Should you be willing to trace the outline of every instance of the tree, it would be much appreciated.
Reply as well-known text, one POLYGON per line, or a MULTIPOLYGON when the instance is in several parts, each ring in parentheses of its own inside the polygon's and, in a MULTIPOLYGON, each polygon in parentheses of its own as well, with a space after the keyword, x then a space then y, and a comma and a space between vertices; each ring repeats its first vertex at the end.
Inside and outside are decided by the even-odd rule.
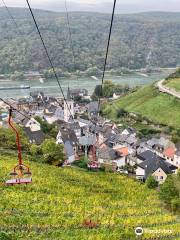
MULTIPOLYGON (((9 128, 6 128, 0 127, 0 147, 5 148, 13 149, 17 149, 16 137, 14 132, 9 128)), ((15 126, 19 133, 20 137, 20 141, 22 150, 27 150, 29 145, 28 142, 28 140, 24 133, 23 129, 18 126, 15 126)))
POLYGON ((100 97, 104 96, 102 94, 102 86, 100 85, 96 85, 94 92, 95 96, 100 97))
POLYGON ((42 143, 41 147, 44 160, 47 163, 59 166, 63 163, 64 159, 64 157, 63 146, 55 143, 54 139, 47 139, 42 143))
POLYGON ((103 88, 103 92, 102 93, 104 97, 112 97, 114 92, 115 86, 112 82, 113 81, 108 81, 107 79, 104 83, 103 88))
POLYGON ((36 120, 40 123, 41 128, 43 132, 43 133, 51 137, 56 138, 57 134, 57 128, 55 124, 53 123, 54 124, 49 124, 49 123, 43 120, 38 116, 36 116, 35 119, 36 120))
POLYGON ((146 181, 146 186, 151 189, 153 189, 157 187, 158 187, 158 183, 153 176, 149 176, 146 181))
POLYGON ((171 204, 171 202, 174 198, 178 198, 179 196, 178 190, 176 188, 174 183, 174 179, 172 175, 169 175, 166 179, 166 181, 161 185, 159 195, 161 200, 162 200, 167 204, 171 204))

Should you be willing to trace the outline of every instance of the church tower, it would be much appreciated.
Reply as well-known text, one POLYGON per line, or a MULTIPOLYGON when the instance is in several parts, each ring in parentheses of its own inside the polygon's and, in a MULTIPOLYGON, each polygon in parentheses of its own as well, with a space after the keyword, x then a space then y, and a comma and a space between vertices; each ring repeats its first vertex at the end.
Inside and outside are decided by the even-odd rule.
POLYGON ((71 96, 69 86, 68 88, 66 102, 64 99, 64 121, 67 122, 73 117, 74 119, 74 102, 71 96))

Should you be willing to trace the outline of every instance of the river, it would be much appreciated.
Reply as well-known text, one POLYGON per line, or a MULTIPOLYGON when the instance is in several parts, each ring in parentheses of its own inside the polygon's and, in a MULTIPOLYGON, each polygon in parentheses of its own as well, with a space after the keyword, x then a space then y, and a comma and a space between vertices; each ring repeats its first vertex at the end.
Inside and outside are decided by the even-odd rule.
MULTIPOLYGON (((29 96, 30 92, 37 91, 43 91, 46 95, 51 96, 62 96, 60 92, 60 90, 57 83, 55 79, 51 79, 53 80, 45 80, 44 83, 40 82, 39 80, 23 81, 12 81, 0 80, 0 87, 15 87, 23 85, 30 85, 30 89, 25 89, 27 90, 22 89, 10 90, 0 90, 0 97, 5 98, 11 97, 16 98, 29 96)), ((174 71, 169 69, 165 69, 160 72, 153 73, 149 74, 146 76, 140 73, 136 72, 132 74, 120 76, 114 76, 106 74, 105 79, 106 80, 112 80, 114 84, 115 83, 122 84, 127 84, 132 87, 137 86, 147 85, 152 83, 158 80, 162 79, 170 74, 170 73, 174 71)), ((93 90, 94 90, 95 86, 101 83, 101 80, 85 77, 79 77, 78 80, 75 76, 74 78, 61 78, 59 79, 64 93, 66 93, 68 86, 68 84, 71 89, 80 88, 86 88, 89 92, 89 94, 92 94, 93 90)))

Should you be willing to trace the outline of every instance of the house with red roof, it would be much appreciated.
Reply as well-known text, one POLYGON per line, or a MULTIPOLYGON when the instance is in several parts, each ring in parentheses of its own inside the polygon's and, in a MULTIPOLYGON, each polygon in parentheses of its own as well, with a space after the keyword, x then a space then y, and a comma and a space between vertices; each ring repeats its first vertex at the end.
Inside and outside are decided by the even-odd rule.
POLYGON ((180 168, 180 151, 178 151, 173 147, 169 147, 165 149, 163 153, 163 157, 167 160, 166 161, 175 166, 179 168, 180 168))

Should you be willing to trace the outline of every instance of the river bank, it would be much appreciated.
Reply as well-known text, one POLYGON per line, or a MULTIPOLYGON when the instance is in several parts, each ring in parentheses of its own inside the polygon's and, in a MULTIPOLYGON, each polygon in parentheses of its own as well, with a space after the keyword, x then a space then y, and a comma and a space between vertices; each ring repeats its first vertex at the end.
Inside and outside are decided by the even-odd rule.
MULTIPOLYGON (((61 96, 60 90, 56 80, 52 79, 41 81, 38 78, 33 80, 26 79, 25 81, 12 81, 0 80, 0 87, 17 87, 22 85, 22 84, 30 86, 30 89, 25 90, 19 89, 21 90, 14 90, 0 91, 0 97, 24 97, 29 95, 33 91, 43 91, 46 95, 51 96, 61 96)), ((110 80, 117 84, 123 84, 121 85, 127 84, 131 87, 147 85, 164 78, 174 71, 173 69, 164 69, 159 72, 150 73, 145 75, 139 72, 135 72, 130 74, 126 74, 118 76, 112 75, 107 72, 105 76, 105 80, 110 80)), ((66 93, 68 86, 73 89, 76 88, 84 88, 88 90, 89 94, 93 94, 92 93, 96 85, 101 84, 101 78, 94 79, 91 77, 82 77, 72 76, 69 78, 59 78, 63 91, 66 93)))

